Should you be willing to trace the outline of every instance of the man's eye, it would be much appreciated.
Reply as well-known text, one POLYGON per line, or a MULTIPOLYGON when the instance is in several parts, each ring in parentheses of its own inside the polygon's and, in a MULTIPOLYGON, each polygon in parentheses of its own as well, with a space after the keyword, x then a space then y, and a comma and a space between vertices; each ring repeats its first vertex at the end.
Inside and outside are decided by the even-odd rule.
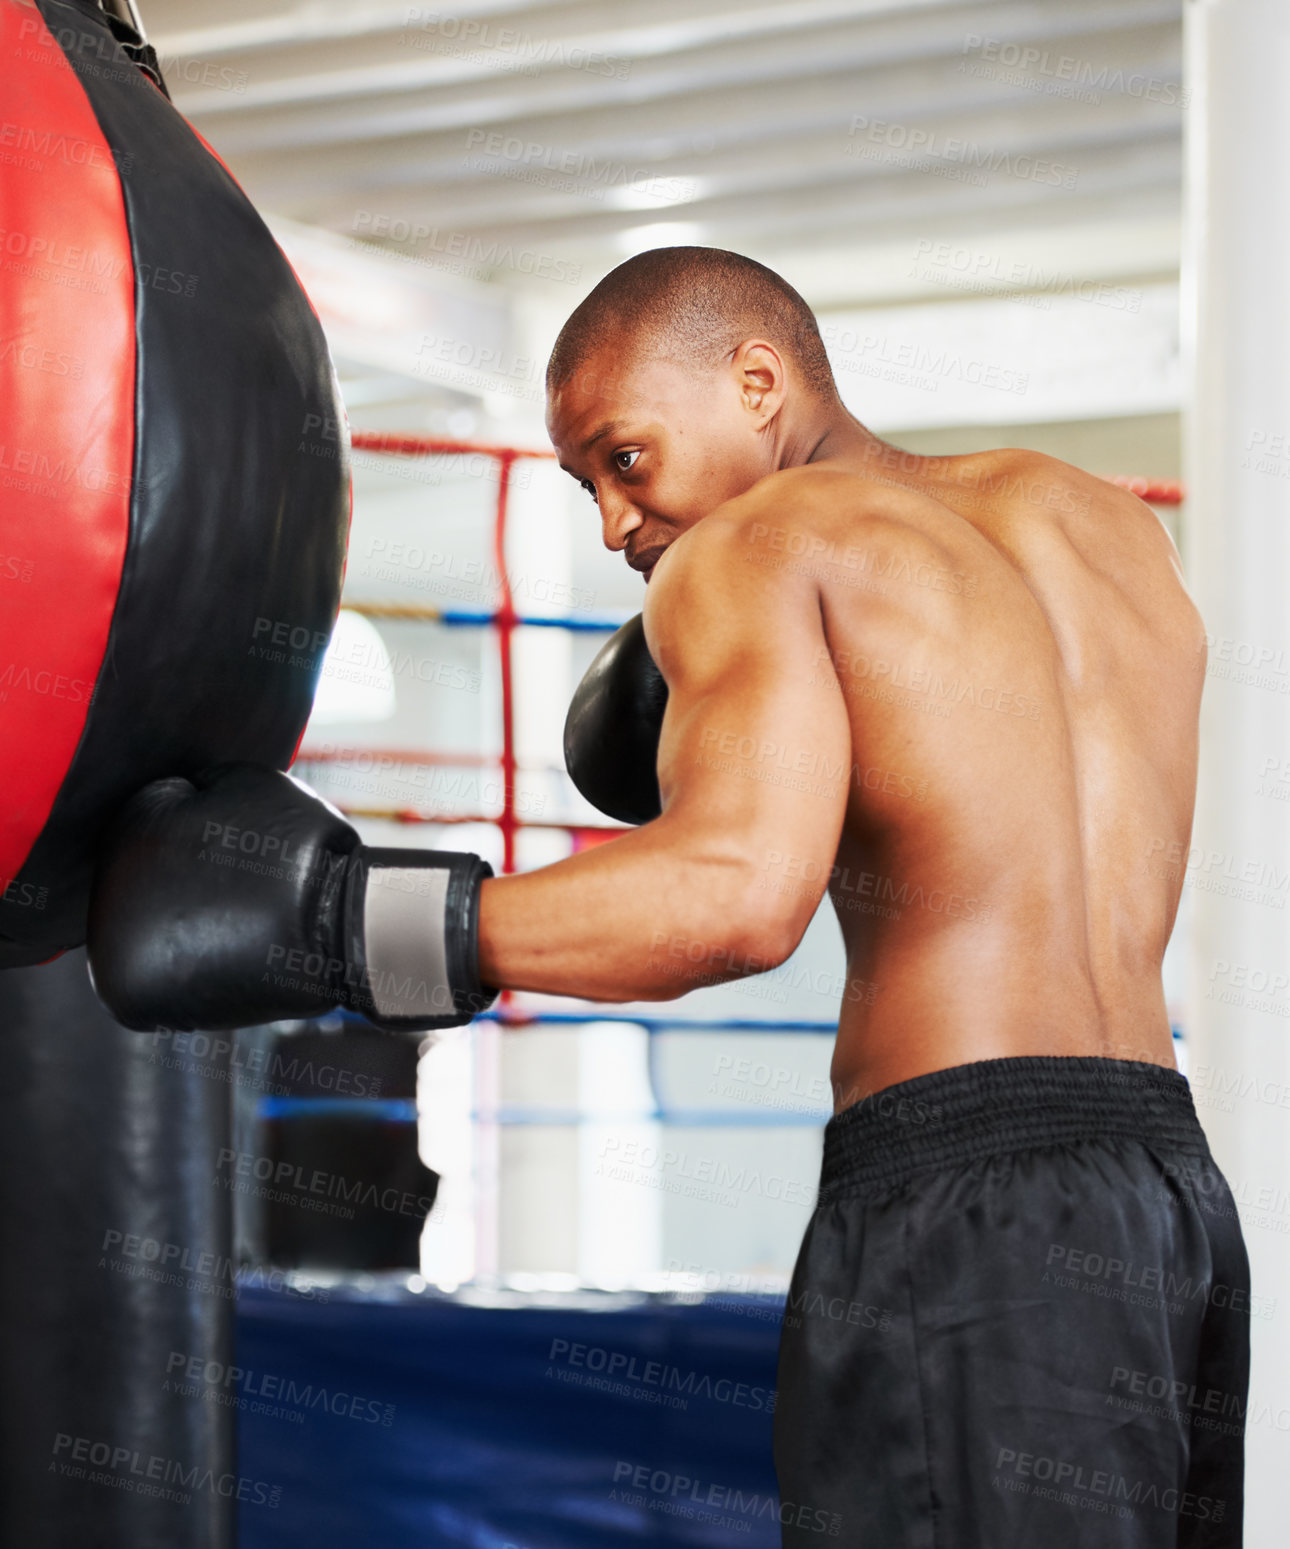
POLYGON ((580 487, 590 495, 593 500, 597 500, 597 494, 595 486, 590 480, 580 480, 580 487))
POLYGON ((639 450, 625 450, 614 453, 615 464, 619 471, 624 472, 630 471, 636 459, 641 455, 639 450))

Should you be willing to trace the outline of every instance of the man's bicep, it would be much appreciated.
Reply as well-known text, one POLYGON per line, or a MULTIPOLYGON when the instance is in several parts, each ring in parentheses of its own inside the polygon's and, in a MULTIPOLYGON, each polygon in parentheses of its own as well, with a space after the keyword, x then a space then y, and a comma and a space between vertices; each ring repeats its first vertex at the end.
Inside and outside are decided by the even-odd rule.
POLYGON ((828 650, 815 583, 781 572, 755 572, 737 542, 709 543, 703 555, 676 555, 689 561, 683 572, 671 574, 646 619, 670 693, 659 747, 659 779, 666 816, 732 842, 736 853, 769 871, 776 867, 817 880, 813 902, 818 902, 837 850, 850 782, 850 729, 841 689, 828 650))

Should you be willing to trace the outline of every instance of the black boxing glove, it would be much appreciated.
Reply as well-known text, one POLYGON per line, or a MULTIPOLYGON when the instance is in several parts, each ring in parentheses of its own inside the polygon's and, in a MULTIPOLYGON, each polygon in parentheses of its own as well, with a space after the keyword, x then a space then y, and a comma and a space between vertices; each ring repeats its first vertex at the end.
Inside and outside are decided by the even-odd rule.
POLYGON ((668 688, 646 645, 642 615, 637 615, 618 629, 597 654, 574 695, 567 714, 563 740, 566 768, 577 789, 598 810, 625 823, 642 824, 659 816, 662 809, 657 773, 657 757, 661 728, 668 697, 668 688))
POLYGON ((230 1028, 316 1014, 345 1005, 386 1030, 422 1030, 460 1025, 489 1006, 497 993, 478 982, 477 927, 480 884, 493 870, 478 856, 449 852, 368 847, 337 810, 282 772, 248 764, 231 764, 205 771, 194 783, 175 777, 150 784, 127 803, 106 837, 98 859, 89 912, 88 949, 91 978, 99 997, 120 1023, 137 1030, 230 1028))

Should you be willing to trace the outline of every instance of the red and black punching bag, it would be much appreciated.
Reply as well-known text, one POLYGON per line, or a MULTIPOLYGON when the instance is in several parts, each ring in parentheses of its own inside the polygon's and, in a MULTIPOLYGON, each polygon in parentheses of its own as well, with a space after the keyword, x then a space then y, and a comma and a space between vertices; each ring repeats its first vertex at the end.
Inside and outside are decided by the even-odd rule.
POLYGON ((343 415, 321 327, 286 258, 222 162, 180 116, 92 0, 0 0, 0 683, 0 967, 36 964, 81 941, 97 834, 117 806, 148 781, 231 759, 287 767, 302 733, 339 603, 351 500, 343 415))

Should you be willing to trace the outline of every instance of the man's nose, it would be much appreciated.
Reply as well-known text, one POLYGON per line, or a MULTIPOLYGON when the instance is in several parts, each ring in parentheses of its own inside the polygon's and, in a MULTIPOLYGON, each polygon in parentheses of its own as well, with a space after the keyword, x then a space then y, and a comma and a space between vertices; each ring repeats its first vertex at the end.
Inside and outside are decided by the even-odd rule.
POLYGON ((601 502, 602 534, 604 546, 612 552, 618 552, 624 549, 631 534, 642 525, 643 518, 634 505, 619 494, 606 493, 601 502))

